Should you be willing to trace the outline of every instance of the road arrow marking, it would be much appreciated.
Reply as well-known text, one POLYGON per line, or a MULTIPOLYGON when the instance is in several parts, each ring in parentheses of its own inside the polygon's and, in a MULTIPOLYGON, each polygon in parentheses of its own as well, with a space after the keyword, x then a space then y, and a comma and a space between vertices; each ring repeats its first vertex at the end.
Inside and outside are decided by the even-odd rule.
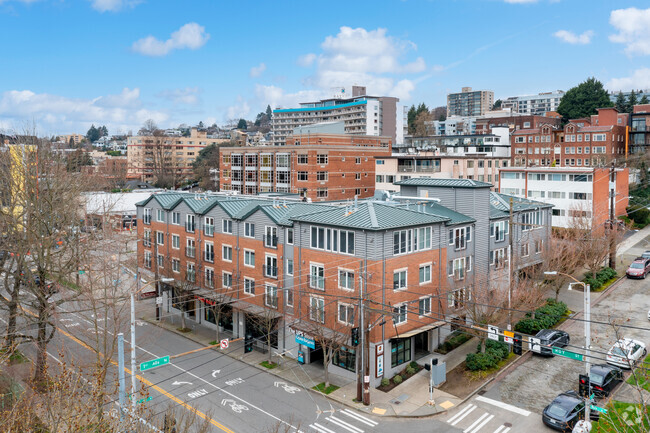
POLYGON ((214 379, 216 376, 216 375, 220 373, 220 370, 214 370, 211 375, 214 379))
POLYGON ((187 384, 192 385, 192 383, 183 381, 175 381, 171 384, 177 386, 178 385, 187 384))
POLYGON ((279 382, 274 382, 274 386, 277 387, 283 386, 281 387, 288 393, 294 394, 295 392, 299 392, 301 388, 284 383, 286 382, 281 382, 277 381, 279 382))
POLYGON ((287 385, 285 384, 287 383, 283 382, 276 381, 275 383, 274 381, 274 386, 277 387, 287 385))

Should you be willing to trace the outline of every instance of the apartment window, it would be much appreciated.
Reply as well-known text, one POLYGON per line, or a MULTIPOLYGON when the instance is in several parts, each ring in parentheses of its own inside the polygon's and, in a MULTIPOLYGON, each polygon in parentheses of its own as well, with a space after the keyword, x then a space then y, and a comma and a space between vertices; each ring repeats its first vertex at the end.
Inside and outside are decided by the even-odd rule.
POLYGON ((277 278, 277 257, 273 255, 266 255, 265 257, 264 274, 265 276, 273 278, 277 278))
POLYGON ((338 303, 338 321, 347 325, 354 325, 354 306, 352 305, 342 303, 338 303))
POLYGON ((379 183, 383 183, 384 181, 384 175, 376 175, 376 182, 379 183))
POLYGON ((251 294, 249 295, 255 294, 255 281, 252 279, 245 277, 244 280, 244 293, 247 294, 251 294))
POLYGON ((354 255, 355 251, 355 233, 352 231, 334 229, 311 226, 311 237, 310 241, 311 248, 334 252, 338 252, 344 254, 354 255))
POLYGON ((355 190, 355 194, 356 196, 360 195, 361 191, 361 189, 360 188, 356 188, 355 190))
POLYGON ((286 243, 292 245, 294 244, 294 229, 292 228, 287 228, 286 231, 286 243))
POLYGON ((394 183, 395 181, 395 176, 393 175, 386 175, 386 182, 389 183, 394 183))
POLYGON ((601 142, 606 141, 606 134, 593 134, 593 137, 592 141, 594 141, 601 142))
POLYGON ((287 274, 289 275, 293 275, 294 273, 294 263, 293 259, 286 259, 286 265, 287 263, 286 270, 287 274))
POLYGON ((317 181, 327 181, 328 179, 328 172, 322 171, 318 171, 317 174, 317 181))
POLYGON ((324 299, 316 296, 310 296, 310 319, 317 322, 324 323, 325 307, 325 303, 324 299))
POLYGON ((422 316, 427 315, 431 313, 431 297, 427 297, 419 299, 418 306, 418 312, 420 316, 422 316))
POLYGON ((310 272, 309 285, 311 288, 315 288, 319 289, 324 290, 324 285, 325 281, 324 274, 324 266, 320 264, 310 264, 310 272))
POLYGON ((466 248, 466 244, 471 241, 471 226, 466 227, 453 229, 449 230, 449 245, 454 245, 456 250, 461 250, 466 248))
POLYGON ((432 281, 431 272, 431 268, 432 268, 430 264, 425 264, 427 265, 420 265, 419 270, 419 280, 420 284, 429 283, 432 281))
MULTIPOLYGON (((393 368, 408 362, 411 361, 411 338, 395 339, 391 340, 391 366, 393 368)), ((404 312, 404 321, 406 321, 406 312, 404 312)), ((397 324, 397 321, 394 322, 397 324)))
POLYGON ((355 173, 355 180, 360 180, 361 178, 361 174, 359 173, 355 173))
POLYGON ((157 231, 156 234, 157 241, 156 239, 157 246, 158 245, 163 246, 164 244, 164 232, 157 231))
POLYGON ((349 290, 354 290, 354 272, 347 270, 339 269, 338 282, 339 288, 349 290))
POLYGON ((509 229, 509 225, 507 221, 499 221, 491 224, 491 234, 490 232, 491 237, 494 237, 496 242, 499 242, 504 240, 507 233, 509 229))
MULTIPOLYGON (((232 246, 228 245, 222 245, 222 259, 225 261, 232 262, 232 257, 233 251, 232 246)), ((206 249, 208 244, 209 243, 206 243, 206 249)))
POLYGON ((539 239, 537 240, 535 240, 535 252, 536 254, 540 254, 542 253, 543 245, 543 240, 539 239))
POLYGON ((178 235, 172 234, 172 248, 175 249, 180 249, 180 236, 178 235))
POLYGON ((228 272, 223 272, 222 275, 222 284, 223 288, 231 288, 232 286, 232 273, 228 272))
POLYGON ((308 164, 308 155, 306 154, 298 154, 297 157, 298 164, 308 164))
POLYGON ((254 238, 255 236, 255 224, 253 223, 246 222, 245 225, 245 231, 244 235, 245 237, 254 238))
POLYGON ((143 211, 143 223, 146 224, 150 224, 151 222, 151 208, 144 208, 143 211))
POLYGON ((195 271, 195 266, 192 262, 187 264, 186 275, 186 280, 189 282, 195 282, 196 278, 195 271))
POLYGON ((461 288, 453 291, 448 294, 448 304, 449 308, 453 308, 458 309, 464 307, 465 303, 471 301, 471 291, 465 288, 461 288))
POLYGON ((165 214, 164 210, 160 209, 157 209, 156 215, 157 215, 156 221, 159 222, 165 222, 165 214))
POLYGON ((143 233, 143 243, 144 247, 150 247, 151 245, 151 230, 146 229, 143 233))
POLYGON ((506 252, 505 248, 500 248, 502 249, 497 249, 489 252, 489 262, 492 266, 493 264, 498 269, 503 267, 505 263, 505 252, 506 252))
POLYGON ((321 165, 325 165, 328 164, 328 155, 326 154, 317 154, 317 164, 321 165))
POLYGON ((396 326, 397 325, 408 322, 407 321, 407 304, 403 304, 393 307, 393 320, 396 326))
POLYGON ((448 268, 448 275, 456 280, 463 280, 465 276, 466 271, 471 271, 471 256, 458 258, 449 261, 448 268))
POLYGON ((277 308, 278 304, 277 287, 272 285, 266 284, 265 285, 265 305, 272 308, 277 308))
POLYGON ((300 181, 307 181, 308 179, 308 172, 303 171, 299 171, 297 174, 297 180, 300 181))
POLYGON ((472 160, 468 161, 467 162, 467 168, 474 168, 474 161, 470 161, 472 160))
POLYGON ((189 214, 187 215, 186 216, 186 231, 192 233, 195 231, 195 216, 190 214, 189 214))
POLYGON ((222 160, 223 164, 230 164, 230 154, 225 154, 222 156, 222 160))
POLYGON ((171 263, 172 265, 172 271, 175 273, 180 273, 180 260, 176 259, 172 259, 171 263))
POLYGON ((294 301, 293 290, 291 289, 285 289, 285 300, 286 306, 291 307, 295 306, 294 305, 294 301))
POLYGON ((402 290, 407 288, 407 271, 406 269, 402 269, 400 270, 394 271, 394 284, 393 286, 394 290, 402 290))
POLYGON ((204 220, 204 232, 205 236, 213 236, 214 232, 214 218, 210 217, 205 217, 204 220))
POLYGON ((232 234, 233 232, 233 221, 228 219, 223 219, 222 222, 222 232, 225 233, 232 234))
POLYGON ((277 248, 278 239, 277 234, 277 227, 271 226, 265 226, 264 246, 272 248, 277 248))
POLYGON ((529 247, 528 243, 525 243, 521 245, 521 256, 524 257, 529 256, 529 247))
POLYGON ((326 188, 318 188, 316 192, 317 193, 316 196, 318 198, 327 198, 328 196, 328 189, 326 188))
POLYGON ((385 163, 385 161, 383 160, 378 159, 377 161, 376 159, 376 165, 384 165, 385 163))
POLYGON ((152 253, 149 251, 145 251, 144 254, 144 267, 150 269, 152 266, 152 253))
POLYGON ((190 238, 189 237, 186 241, 186 256, 189 258, 194 258, 195 256, 195 240, 190 238))
POLYGON ((205 286, 211 288, 215 287, 214 286, 214 270, 211 268, 205 268, 205 286))
POLYGON ((414 229, 401 230, 393 232, 393 247, 394 255, 404 254, 416 251, 431 249, 432 242, 431 231, 431 227, 423 227, 414 229))
POLYGON ((255 252, 250 250, 245 250, 244 253, 244 265, 247 266, 251 267, 255 267, 255 252))

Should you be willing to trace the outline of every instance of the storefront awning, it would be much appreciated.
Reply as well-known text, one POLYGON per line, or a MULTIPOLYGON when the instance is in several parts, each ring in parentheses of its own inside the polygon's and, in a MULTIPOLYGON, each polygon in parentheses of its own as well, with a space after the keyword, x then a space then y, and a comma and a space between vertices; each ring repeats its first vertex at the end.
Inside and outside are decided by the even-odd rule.
POLYGON ((235 309, 248 313, 256 315, 268 315, 268 317, 278 318, 283 315, 274 310, 255 305, 244 301, 235 301, 229 304, 235 309))
POLYGON ((395 338, 408 338, 421 333, 424 332, 437 328, 447 323, 443 321, 439 321, 432 324, 423 326, 403 333, 401 333, 394 337, 395 338))

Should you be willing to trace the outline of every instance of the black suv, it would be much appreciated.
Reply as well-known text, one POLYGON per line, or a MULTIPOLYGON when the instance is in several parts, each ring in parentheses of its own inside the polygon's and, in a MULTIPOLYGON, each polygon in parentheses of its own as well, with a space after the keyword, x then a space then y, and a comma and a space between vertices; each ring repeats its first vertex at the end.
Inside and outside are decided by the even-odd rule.
MULTIPOLYGON (((559 395, 543 410, 542 419, 544 424, 553 429, 565 432, 571 432, 578 420, 584 419, 585 409, 585 401, 574 391, 568 391, 559 395)), ((590 411, 590 419, 597 420, 599 416, 598 412, 590 411)))
POLYGON ((542 355, 546 355, 553 356, 552 347, 566 347, 570 341, 570 337, 568 333, 564 331, 551 329, 542 329, 534 336, 540 340, 540 348, 538 353, 542 355))

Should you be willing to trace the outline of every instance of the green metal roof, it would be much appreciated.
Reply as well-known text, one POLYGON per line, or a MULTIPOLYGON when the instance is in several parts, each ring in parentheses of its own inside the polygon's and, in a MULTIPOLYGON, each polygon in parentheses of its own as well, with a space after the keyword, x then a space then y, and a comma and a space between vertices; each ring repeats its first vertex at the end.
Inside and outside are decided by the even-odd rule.
POLYGON ((297 216, 305 216, 310 214, 338 208, 334 206, 325 204, 301 203, 279 203, 275 205, 268 203, 258 207, 264 212, 276 223, 280 225, 289 226, 293 225, 291 218, 297 216))
POLYGON ((508 195, 494 192, 490 192, 490 205, 498 210, 502 211, 509 215, 510 207, 510 199, 513 198, 513 211, 516 212, 539 209, 542 208, 553 208, 552 204, 531 200, 524 198, 508 195))
POLYGON ((402 227, 413 226, 446 222, 448 218, 433 215, 375 202, 361 202, 354 209, 354 205, 343 207, 337 207, 305 215, 297 215, 289 218, 290 220, 310 223, 367 230, 384 230, 402 227))
POLYGON ((471 217, 448 208, 435 202, 428 202, 422 205, 422 211, 428 214, 437 216, 448 219, 447 225, 451 225, 472 223, 476 221, 475 219, 471 217))
POLYGON ((444 187, 457 188, 492 188, 493 184, 467 179, 436 178, 424 177, 412 178, 395 182, 395 185, 416 186, 444 187))

